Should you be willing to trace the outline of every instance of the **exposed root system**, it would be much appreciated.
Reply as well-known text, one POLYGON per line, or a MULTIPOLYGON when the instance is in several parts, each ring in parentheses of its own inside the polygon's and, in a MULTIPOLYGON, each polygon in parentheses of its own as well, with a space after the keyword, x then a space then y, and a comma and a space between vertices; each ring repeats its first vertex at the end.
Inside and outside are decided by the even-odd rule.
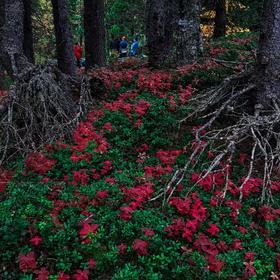
POLYGON ((18 77, 14 85, 11 87, 9 95, 4 105, 4 109, 0 115, 1 119, 0 128, 1 133, 0 140, 0 166, 5 161, 19 155, 24 155, 32 150, 40 149, 44 144, 52 142, 59 138, 69 136, 81 118, 87 111, 92 102, 89 86, 89 82, 86 78, 80 79, 73 79, 61 73, 55 66, 37 66, 30 68, 18 77))
POLYGON ((185 177, 187 170, 196 163, 200 156, 207 147, 212 150, 216 156, 209 165, 205 166, 200 179, 206 178, 210 173, 222 171, 227 179, 223 193, 223 198, 226 195, 230 176, 229 168, 232 164, 234 153, 243 149, 244 144, 246 144, 246 151, 249 155, 249 162, 245 178, 239 186, 240 200, 243 198, 243 187, 253 176, 262 174, 263 184, 261 199, 261 203, 274 201, 270 189, 273 174, 280 161, 280 134, 279 130, 280 116, 280 109, 276 103, 272 104, 270 110, 265 109, 259 104, 252 105, 252 96, 255 96, 256 86, 252 78, 252 73, 243 73, 226 79, 219 87, 205 93, 194 96, 190 103, 193 109, 189 115, 184 119, 180 121, 180 124, 191 118, 197 118, 202 119, 204 124, 195 132, 196 146, 185 165, 182 169, 176 171, 168 185, 154 199, 164 197, 163 203, 169 200, 178 186, 185 177), (226 163, 222 169, 220 163, 226 163), (260 170, 259 162, 262 162, 260 170))

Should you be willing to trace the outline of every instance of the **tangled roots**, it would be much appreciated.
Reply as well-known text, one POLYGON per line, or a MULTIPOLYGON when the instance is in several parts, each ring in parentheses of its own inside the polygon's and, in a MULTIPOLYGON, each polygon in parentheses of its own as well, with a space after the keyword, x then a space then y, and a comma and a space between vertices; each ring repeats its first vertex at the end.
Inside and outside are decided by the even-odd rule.
POLYGON ((239 150, 244 151, 244 146, 249 156, 249 163, 247 167, 247 175, 240 184, 239 188, 240 200, 243 198, 243 189, 245 185, 252 177, 261 175, 263 178, 262 182, 261 203, 273 201, 273 197, 271 192, 272 178, 279 166, 280 160, 280 134, 279 130, 280 118, 280 109, 275 101, 269 110, 265 109, 259 104, 252 105, 252 95, 255 100, 256 98, 255 94, 257 86, 254 82, 252 73, 243 73, 226 79, 219 87, 205 93, 199 93, 190 100, 191 112, 187 117, 179 122, 180 124, 186 121, 194 118, 203 120, 204 125, 197 129, 195 133, 195 147, 184 167, 176 171, 168 184, 155 199, 163 197, 165 201, 169 200, 176 189, 185 177, 185 175, 190 166, 195 165, 206 148, 214 152, 215 157, 209 165, 205 165, 205 169, 201 176, 200 180, 205 179, 211 172, 224 172, 226 179, 226 184, 223 193, 223 197, 225 197, 228 187, 230 173, 229 168, 232 164, 234 153, 239 150), (222 160, 225 164, 221 166, 222 160))
POLYGON ((43 145, 54 141, 62 136, 66 137, 70 135, 80 119, 87 111, 88 107, 92 104, 92 100, 87 79, 80 80, 76 80, 61 73, 56 67, 48 65, 49 66, 37 66, 30 68, 19 77, 11 88, 10 93, 5 103, 5 110, 1 116, 0 130, 1 134, 0 139, 0 164, 16 155, 24 155, 32 150, 39 149, 43 145))

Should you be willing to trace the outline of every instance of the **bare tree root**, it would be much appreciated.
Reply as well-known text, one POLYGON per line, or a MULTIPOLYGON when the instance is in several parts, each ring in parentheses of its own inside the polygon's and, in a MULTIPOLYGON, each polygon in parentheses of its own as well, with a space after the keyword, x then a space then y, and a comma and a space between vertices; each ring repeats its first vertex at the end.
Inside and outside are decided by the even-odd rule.
POLYGON ((52 142, 62 137, 66 137, 70 135, 79 121, 84 115, 93 101, 90 93, 88 79, 77 80, 73 79, 61 73, 56 67, 48 65, 49 66, 37 66, 30 68, 18 77, 15 83, 11 88, 8 98, 5 104, 5 110, 0 117, 1 118, 0 129, 1 134, 0 139, 0 165, 17 155, 24 155, 29 152, 40 149, 44 144, 52 142))
POLYGON ((179 122, 180 124, 194 117, 204 120, 204 125, 197 129, 195 135, 196 147, 183 168, 176 170, 172 178, 166 186, 151 200, 155 200, 161 197, 163 198, 163 206, 171 197, 178 186, 183 180, 188 170, 194 167, 200 157, 207 147, 211 149, 216 156, 205 168, 199 180, 189 191, 190 192, 201 180, 205 178, 211 173, 222 171, 225 176, 226 181, 222 196, 224 198, 227 192, 230 174, 229 167, 231 166, 234 153, 241 148, 244 143, 250 143, 249 148, 250 161, 248 166, 247 175, 240 184, 239 189, 239 199, 243 200, 243 188, 253 176, 261 172, 263 181, 261 197, 261 203, 273 201, 271 190, 272 176, 275 164, 280 162, 280 134, 279 130, 280 118, 280 109, 275 102, 269 111, 264 111, 261 105, 256 104, 254 110, 250 109, 247 103, 251 97, 256 86, 253 82, 251 73, 244 73, 226 79, 219 87, 205 93, 194 96, 190 102, 192 110, 189 116, 179 122), (256 168, 257 163, 261 160, 263 162, 262 169, 256 168), (220 168, 222 160, 224 168, 220 168))

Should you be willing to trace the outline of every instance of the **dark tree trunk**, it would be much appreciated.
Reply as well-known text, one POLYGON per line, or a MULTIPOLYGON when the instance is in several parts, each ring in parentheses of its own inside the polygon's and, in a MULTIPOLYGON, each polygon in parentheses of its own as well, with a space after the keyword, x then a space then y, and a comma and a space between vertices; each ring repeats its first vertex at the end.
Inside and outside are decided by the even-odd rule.
POLYGON ((4 72, 2 68, 1 69, 1 64, 0 67, 0 91, 4 89, 4 72))
POLYGON ((192 63, 198 59, 201 54, 202 50, 202 42, 200 30, 200 20, 201 4, 201 0, 174 0, 177 5, 177 13, 178 17, 174 24, 174 44, 172 48, 173 61, 177 65, 188 64, 192 63))
POLYGON ((147 31, 149 54, 149 61, 151 66, 158 67, 174 67, 179 65, 193 63, 199 56, 201 52, 200 19, 201 4, 199 0, 147 0, 147 7, 148 14, 147 23, 147 31))
MULTIPOLYGON (((82 1, 80 1, 80 10, 79 8, 80 12, 80 26, 84 26, 84 6, 82 1)), ((81 31, 79 40, 80 42, 80 46, 83 46, 84 35, 81 31)))
POLYGON ((0 63, 5 71, 6 70, 11 77, 14 77, 21 73, 28 64, 27 60, 24 54, 23 46, 24 30, 23 26, 24 20, 24 6, 22 0, 0 0, 0 59, 0 63))
POLYGON ((58 64, 59 69, 64 73, 72 76, 76 76, 76 69, 73 48, 72 35, 70 25, 68 7, 67 0, 52 0, 53 11, 55 31, 56 41, 56 48, 58 64))
POLYGON ((227 20, 226 13, 226 0, 216 0, 215 7, 215 24, 213 37, 216 38, 222 37, 225 36, 226 32, 226 24, 227 20))
POLYGON ((84 0, 84 21, 85 43, 86 67, 86 69, 96 66, 105 66, 105 38, 104 15, 104 0, 84 0))
POLYGON ((23 0, 24 6, 24 41, 23 43, 24 53, 30 63, 34 63, 35 62, 34 57, 33 38, 32 25, 31 13, 32 15, 32 0, 23 0))
POLYGON ((151 66, 156 67, 161 67, 165 65, 170 53, 170 49, 173 41, 172 34, 172 19, 170 15, 170 4, 169 0, 147 0, 147 10, 148 14, 147 19, 147 41, 149 53, 149 62, 151 66))
MULTIPOLYGON (((2 37, 1 33, 3 32, 3 27, 5 23, 5 5, 4 0, 0 0, 0 47, 2 47, 2 37)), ((2 65, 1 54, 0 57, 0 90, 4 88, 4 70, 2 69, 2 65)))
POLYGON ((260 36, 258 53, 257 58, 257 64, 256 71, 257 69, 258 92, 258 102, 266 107, 267 107, 275 101, 280 102, 280 0, 268 0, 264 2, 264 8, 261 33, 260 36))

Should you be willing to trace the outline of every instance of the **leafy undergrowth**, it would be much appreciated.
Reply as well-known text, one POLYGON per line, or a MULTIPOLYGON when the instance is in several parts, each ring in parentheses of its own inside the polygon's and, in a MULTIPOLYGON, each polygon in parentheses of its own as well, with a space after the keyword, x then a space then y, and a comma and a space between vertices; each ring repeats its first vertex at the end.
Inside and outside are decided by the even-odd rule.
POLYGON ((102 79, 106 88, 106 100, 92 110, 84 121, 79 124, 71 139, 63 140, 47 145, 41 153, 32 153, 12 171, 2 171, 0 177, 0 247, 0 279, 79 280, 98 279, 279 279, 280 259, 279 237, 280 215, 279 202, 280 182, 273 182, 272 191, 274 199, 274 205, 260 205, 259 200, 262 182, 261 178, 252 178, 243 186, 243 202, 239 202, 239 188, 245 176, 244 167, 248 161, 246 154, 237 154, 232 167, 220 161, 220 168, 200 181, 202 171, 214 156, 214 151, 207 150, 188 171, 185 178, 163 206, 163 197, 156 198, 167 185, 175 170, 183 166, 191 152, 198 145, 192 138, 198 124, 190 123, 179 131, 177 121, 188 114, 188 99, 199 89, 206 88, 215 76, 213 84, 220 82, 226 76, 241 69, 224 67, 208 58, 200 64, 182 67, 176 72, 152 71, 143 68, 134 70, 128 69, 114 71, 107 69, 98 70, 92 74, 102 79), (227 180, 228 173, 231 179, 227 180))

